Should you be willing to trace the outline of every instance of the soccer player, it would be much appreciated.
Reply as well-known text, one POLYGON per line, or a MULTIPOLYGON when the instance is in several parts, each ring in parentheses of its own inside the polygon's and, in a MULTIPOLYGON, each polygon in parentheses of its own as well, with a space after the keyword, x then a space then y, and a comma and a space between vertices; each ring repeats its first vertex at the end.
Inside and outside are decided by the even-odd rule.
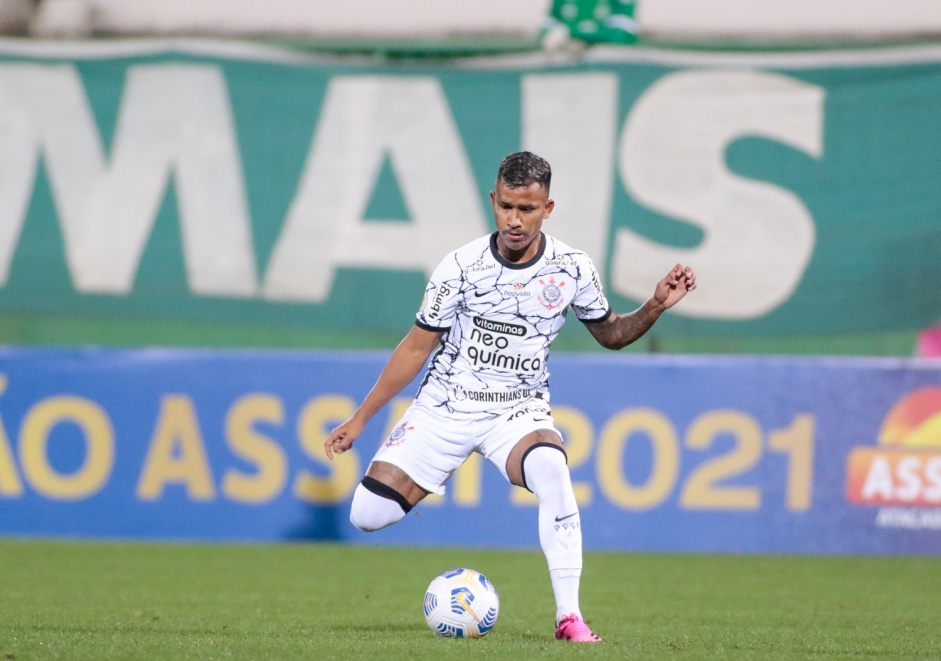
POLYGON ((555 638, 577 642, 602 642, 581 617, 578 588, 582 567, 582 538, 579 511, 572 488, 563 441, 551 418, 546 363, 550 344, 560 331, 569 308, 604 348, 621 349, 641 337, 667 309, 697 287, 693 269, 677 264, 656 285, 652 297, 630 314, 614 314, 604 295, 599 275, 588 256, 541 231, 555 204, 549 197, 551 170, 547 161, 527 151, 508 155, 499 167, 495 189, 490 194, 497 230, 449 253, 432 274, 414 326, 393 352, 375 384, 351 418, 332 431, 324 443, 328 458, 348 450, 371 418, 416 377, 431 357, 431 362, 413 403, 376 453, 353 497, 350 520, 359 530, 376 531, 397 522, 429 493, 443 494, 446 481, 473 451, 482 454, 512 483, 537 495, 539 541, 546 558, 557 607, 555 638))

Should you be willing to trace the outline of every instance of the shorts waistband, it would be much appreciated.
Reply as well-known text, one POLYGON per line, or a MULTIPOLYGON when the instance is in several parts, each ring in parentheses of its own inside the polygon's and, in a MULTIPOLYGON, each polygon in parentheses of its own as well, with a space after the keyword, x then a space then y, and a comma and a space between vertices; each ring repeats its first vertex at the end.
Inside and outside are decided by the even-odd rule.
POLYGON ((507 403, 516 402, 528 399, 532 397, 542 400, 547 398, 543 392, 529 389, 505 390, 496 390, 492 391, 486 390, 470 390, 462 388, 458 387, 452 390, 452 395, 456 401, 462 401, 466 400, 474 402, 489 403, 507 403))

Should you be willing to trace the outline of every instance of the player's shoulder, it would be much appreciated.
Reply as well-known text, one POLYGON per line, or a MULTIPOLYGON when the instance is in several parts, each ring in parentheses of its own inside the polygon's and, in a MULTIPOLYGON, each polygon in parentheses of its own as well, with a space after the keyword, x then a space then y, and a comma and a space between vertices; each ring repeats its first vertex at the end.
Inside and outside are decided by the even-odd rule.
POLYGON ((492 234, 485 234, 461 246, 453 251, 455 254, 465 254, 478 256, 487 252, 490 246, 492 234))
POLYGON ((469 242, 457 248, 451 249, 442 259, 438 269, 445 268, 449 270, 465 271, 470 267, 481 262, 489 253, 490 239, 490 235, 485 235, 469 242))
POLYGON ((446 257, 447 258, 457 259, 459 262, 464 263, 476 261, 489 252, 490 240, 489 234, 477 238, 465 244, 450 251, 446 257))
POLYGON ((564 266, 566 262, 575 263, 580 263, 591 260, 589 256, 585 251, 574 247, 559 239, 548 234, 545 234, 546 240, 546 245, 544 253, 544 259, 550 263, 554 262, 564 266))

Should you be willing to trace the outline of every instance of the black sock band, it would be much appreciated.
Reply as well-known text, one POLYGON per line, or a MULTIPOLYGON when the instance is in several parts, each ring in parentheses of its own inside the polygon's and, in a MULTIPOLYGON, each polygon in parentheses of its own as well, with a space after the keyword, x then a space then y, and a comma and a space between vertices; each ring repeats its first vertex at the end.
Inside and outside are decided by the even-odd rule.
POLYGON ((528 487, 525 474, 525 461, 528 454, 538 447, 550 447, 556 449, 562 453, 565 459, 567 465, 567 455, 563 447, 549 442, 538 442, 525 450, 521 462, 520 469, 524 488, 531 492, 533 491, 528 487))
POLYGON ((391 487, 369 476, 364 476, 361 482, 364 487, 369 491, 381 497, 395 501, 399 504, 406 514, 410 512, 412 506, 404 496, 391 487))

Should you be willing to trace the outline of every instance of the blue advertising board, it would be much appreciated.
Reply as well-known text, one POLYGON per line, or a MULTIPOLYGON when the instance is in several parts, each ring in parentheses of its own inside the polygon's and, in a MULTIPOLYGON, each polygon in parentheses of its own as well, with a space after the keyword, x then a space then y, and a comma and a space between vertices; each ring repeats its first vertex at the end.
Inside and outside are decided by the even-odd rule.
MULTIPOLYGON (((351 451, 329 463, 322 450, 326 433, 352 413, 383 367, 388 353, 282 352, 161 349, 53 349, 0 347, 0 535, 21 536, 239 541, 324 540, 374 544, 538 547, 534 496, 504 482, 499 473, 476 455, 454 474, 443 497, 429 497, 398 525, 370 534, 358 532, 348 521, 349 500, 371 457, 409 402, 414 384, 377 416, 351 451)), ((567 442, 569 463, 582 514, 585 549, 609 550, 772 553, 941 554, 941 362, 928 360, 558 354, 550 361, 553 415, 567 442)))

